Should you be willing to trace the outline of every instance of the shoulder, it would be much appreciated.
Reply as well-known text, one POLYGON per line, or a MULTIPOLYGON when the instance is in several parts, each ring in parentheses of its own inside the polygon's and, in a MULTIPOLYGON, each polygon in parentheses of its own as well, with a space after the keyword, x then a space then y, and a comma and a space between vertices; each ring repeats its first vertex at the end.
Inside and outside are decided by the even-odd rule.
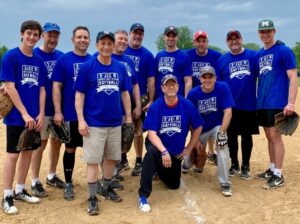
POLYGON ((210 48, 208 48, 208 54, 211 54, 218 57, 222 56, 222 54, 220 52, 210 48))

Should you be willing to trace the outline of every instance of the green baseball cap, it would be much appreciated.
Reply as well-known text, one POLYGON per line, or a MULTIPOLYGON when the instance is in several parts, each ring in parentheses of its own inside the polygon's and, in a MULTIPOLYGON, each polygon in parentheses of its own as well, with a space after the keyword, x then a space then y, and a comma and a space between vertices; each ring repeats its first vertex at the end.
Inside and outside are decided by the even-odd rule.
POLYGON ((258 25, 258 31, 263 30, 270 30, 275 29, 275 27, 273 21, 265 19, 265 20, 260 21, 258 25))

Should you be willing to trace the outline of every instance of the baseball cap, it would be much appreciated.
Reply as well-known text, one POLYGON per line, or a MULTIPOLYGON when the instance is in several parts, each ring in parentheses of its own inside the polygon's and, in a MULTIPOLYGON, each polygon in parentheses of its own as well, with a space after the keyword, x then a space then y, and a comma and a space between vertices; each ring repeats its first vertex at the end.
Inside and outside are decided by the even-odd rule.
POLYGON ((105 38, 103 37, 107 37, 111 38, 114 42, 115 40, 115 38, 113 33, 109 31, 101 31, 97 34, 96 41, 97 43, 99 40, 105 38))
POLYGON ((171 32, 175 34, 177 36, 178 35, 178 31, 177 31, 176 27, 172 26, 167 26, 169 27, 166 27, 164 31, 164 35, 165 35, 171 32))
POLYGON ((200 73, 199 77, 200 77, 205 74, 211 74, 215 76, 216 76, 216 73, 214 68, 210 66, 205 66, 200 69, 200 73))
POLYGON ((43 27, 43 32, 46 32, 55 31, 60 33, 60 27, 55 23, 47 22, 43 27))
POLYGON ((201 36, 207 39, 208 39, 208 36, 206 32, 200 30, 196 32, 195 31, 194 38, 194 42, 196 40, 201 36))
POLYGON ((265 19, 265 20, 260 21, 258 25, 258 28, 259 32, 261 30, 270 30, 275 29, 275 27, 273 21, 265 19))
POLYGON ((227 33, 227 37, 226 40, 227 40, 232 36, 230 35, 235 34, 240 38, 242 38, 241 33, 237 30, 232 30, 227 33))
POLYGON ((130 28, 130 32, 134 31, 138 29, 142 30, 144 33, 144 26, 142 24, 138 23, 133 23, 135 24, 132 24, 130 28))
POLYGON ((168 75, 163 76, 161 80, 161 85, 165 85, 167 81, 172 80, 173 80, 177 83, 178 82, 176 76, 175 76, 171 74, 166 74, 168 75))

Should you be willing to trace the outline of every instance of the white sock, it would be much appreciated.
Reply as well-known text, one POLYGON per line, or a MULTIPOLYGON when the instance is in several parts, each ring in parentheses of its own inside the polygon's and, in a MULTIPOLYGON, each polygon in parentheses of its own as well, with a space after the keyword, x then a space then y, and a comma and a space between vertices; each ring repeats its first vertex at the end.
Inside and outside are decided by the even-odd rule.
POLYGON ((274 173, 275 169, 275 164, 274 163, 270 163, 270 167, 269 165, 270 170, 274 173))
POLYGON ((38 181, 40 181, 39 178, 34 178, 36 179, 32 179, 32 184, 30 185, 35 186, 38 181))
POLYGON ((274 173, 276 176, 281 177, 282 173, 282 169, 279 169, 275 168, 274 173))
POLYGON ((56 173, 49 173, 47 176, 48 179, 51 180, 54 178, 55 174, 56 173))
POLYGON ((13 189, 4 189, 4 198, 8 196, 13 196, 13 189))
POLYGON ((16 191, 15 189, 16 194, 21 193, 22 193, 24 188, 25 188, 25 184, 16 184, 16 191))

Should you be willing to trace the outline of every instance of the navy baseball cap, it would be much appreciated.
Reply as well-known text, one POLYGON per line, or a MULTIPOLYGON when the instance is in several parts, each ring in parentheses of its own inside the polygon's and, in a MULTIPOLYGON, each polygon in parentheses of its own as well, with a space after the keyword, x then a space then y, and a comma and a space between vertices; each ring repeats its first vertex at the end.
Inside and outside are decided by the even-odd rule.
POLYGON ((211 74, 215 76, 216 76, 216 74, 215 69, 211 66, 205 66, 200 69, 200 73, 199 77, 201 77, 205 74, 211 74))
POLYGON ((97 34, 96 39, 96 43, 100 40, 104 38, 104 37, 108 37, 111 38, 111 41, 112 39, 114 43, 115 39, 115 38, 113 33, 109 31, 101 31, 97 34))
POLYGON ((167 27, 166 27, 164 31, 164 35, 167 35, 169 33, 174 33, 177 37, 178 33, 177 28, 173 26, 169 26, 167 27))
POLYGON ((236 34, 239 38, 243 38, 242 37, 241 33, 237 30, 232 30, 227 33, 227 37, 226 40, 227 40, 232 36, 230 35, 236 34))
POLYGON ((43 32, 46 32, 55 31, 59 33, 60 33, 60 27, 55 23, 47 22, 43 27, 43 32))
POLYGON ((130 32, 140 29, 141 30, 144 32, 144 26, 142 24, 138 23, 133 23, 135 24, 132 24, 130 28, 130 32))
POLYGON ((177 77, 171 74, 166 74, 168 75, 163 76, 161 80, 161 85, 165 85, 167 81, 172 80, 174 80, 177 84, 178 82, 177 77))

